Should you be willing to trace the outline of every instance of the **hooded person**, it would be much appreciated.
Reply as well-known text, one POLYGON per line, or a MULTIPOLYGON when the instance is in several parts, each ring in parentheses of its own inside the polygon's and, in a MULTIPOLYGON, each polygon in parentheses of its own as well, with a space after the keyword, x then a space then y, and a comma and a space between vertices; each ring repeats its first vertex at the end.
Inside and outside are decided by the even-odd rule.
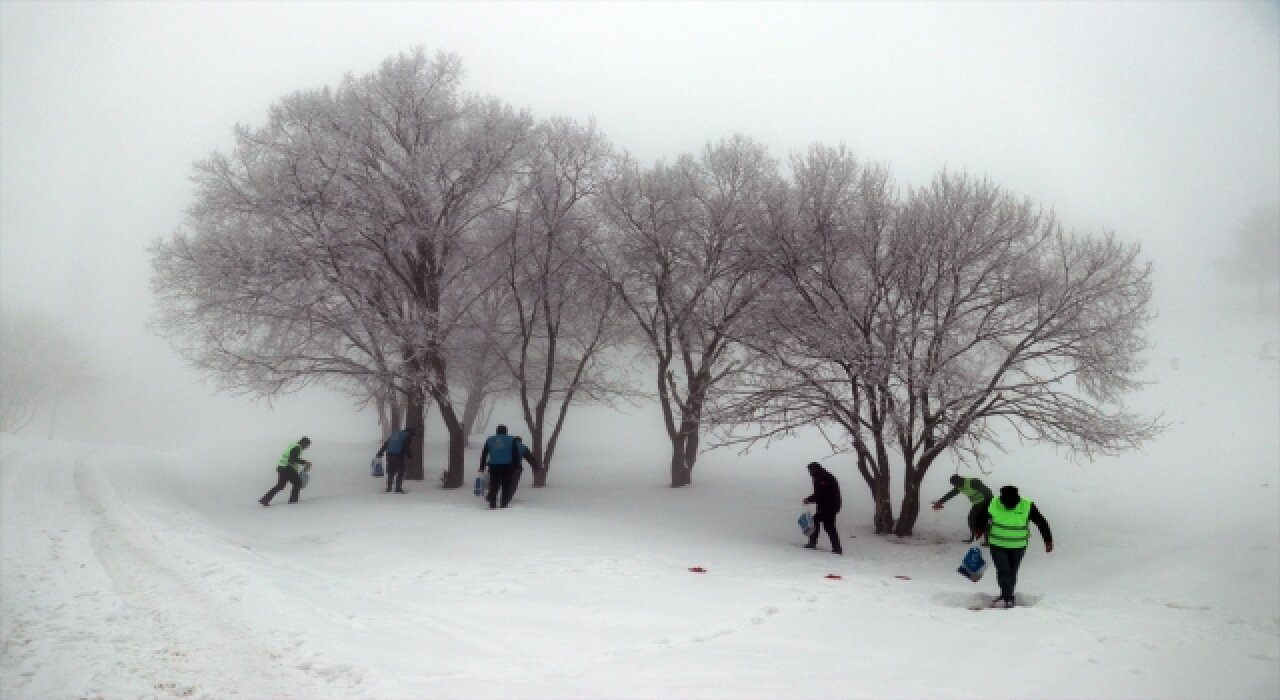
POLYGON ((297 503, 303 485, 298 468, 301 464, 306 471, 312 467, 310 462, 301 458, 301 454, 311 443, 308 437, 304 436, 287 446, 278 462, 276 467, 278 478, 277 484, 264 495, 259 501, 261 505, 268 506, 273 497, 287 485, 292 485, 288 503, 297 503))
POLYGON ((933 510, 941 510, 946 502, 959 493, 963 493, 970 502, 971 506, 967 519, 970 535, 969 542, 975 541, 977 532, 984 530, 989 501, 993 498, 992 490, 977 478, 966 478, 957 474, 951 476, 949 481, 953 488, 943 496, 932 504, 933 510))
POLYGON ((1006 485, 1001 488, 999 497, 990 501, 983 531, 977 532, 979 536, 986 532, 992 561, 996 569, 1000 595, 992 600, 992 606, 1010 608, 1015 607, 1015 590, 1018 572, 1029 541, 1029 523, 1035 524, 1044 543, 1046 552, 1053 552, 1053 541, 1050 526, 1035 504, 1029 499, 1021 497, 1016 486, 1006 485))
POLYGON ((817 462, 810 462, 807 467, 813 482, 814 492, 802 501, 806 504, 815 504, 814 525, 806 548, 815 549, 820 532, 825 525, 833 553, 842 554, 842 548, 835 522, 842 505, 840 491, 837 479, 817 462))
POLYGON ((515 484, 522 461, 528 461, 536 468, 538 467, 531 453, 518 436, 510 436, 505 425, 500 424, 496 428, 495 434, 487 438, 481 452, 479 472, 483 474, 487 467, 490 471, 487 499, 491 509, 500 507, 507 508, 514 493, 515 484))
POLYGON ((406 466, 406 460, 412 458, 412 440, 416 433, 415 428, 409 427, 392 434, 383 444, 374 457, 377 458, 386 455, 386 492, 392 492, 394 485, 394 492, 401 494, 407 493, 402 488, 403 479, 406 466))

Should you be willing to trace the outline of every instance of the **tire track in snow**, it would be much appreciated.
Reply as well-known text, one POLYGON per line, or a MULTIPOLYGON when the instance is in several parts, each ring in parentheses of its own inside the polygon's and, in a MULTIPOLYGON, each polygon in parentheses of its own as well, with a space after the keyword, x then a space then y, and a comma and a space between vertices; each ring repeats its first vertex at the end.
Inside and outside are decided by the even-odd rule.
MULTIPOLYGON (((203 564, 186 558, 192 545, 164 523, 141 516, 122 501, 99 466, 79 461, 75 469, 75 487, 86 512, 94 519, 93 549, 126 606, 125 618, 135 632, 134 653, 122 655, 134 659, 158 658, 169 675, 154 682, 156 691, 185 697, 190 695, 272 697, 345 697, 360 693, 361 675, 347 666, 323 664, 312 656, 305 658, 301 642, 281 643, 276 637, 290 638, 297 634, 274 635, 266 642, 251 633, 255 626, 243 617, 245 611, 234 604, 237 595, 212 594, 210 575, 227 568, 225 559, 203 564), (206 687, 185 686, 181 679, 200 679, 206 687)), ((145 661, 129 670, 146 674, 154 672, 145 661)))
POLYGON ((5 571, 6 588, 20 593, 20 601, 6 601, 4 664, 6 697, 44 697, 44 688, 76 688, 79 696, 119 693, 123 687, 137 697, 347 697, 360 694, 361 678, 344 667, 330 667, 301 656, 300 645, 265 645, 223 587, 228 578, 214 579, 209 574, 223 570, 228 561, 196 562, 202 551, 162 521, 141 515, 120 498, 111 480, 119 480, 127 489, 130 464, 116 471, 103 468, 103 450, 83 451, 73 460, 22 456, 11 452, 6 455, 4 506, 6 531, 16 525, 27 530, 16 544, 14 562, 26 562, 26 571, 5 571))

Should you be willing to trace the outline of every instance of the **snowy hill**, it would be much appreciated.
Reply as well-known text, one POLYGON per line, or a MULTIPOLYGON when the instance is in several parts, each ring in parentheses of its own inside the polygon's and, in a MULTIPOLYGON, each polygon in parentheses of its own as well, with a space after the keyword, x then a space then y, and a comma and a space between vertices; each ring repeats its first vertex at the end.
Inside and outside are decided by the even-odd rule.
MULTIPOLYGON (((1256 335, 1225 341, 1210 335, 1155 351, 1163 379, 1135 399, 1142 410, 1164 413, 1171 430, 1143 453, 1078 465, 1046 450, 1022 449, 995 457, 988 484, 1014 483, 1038 503, 1055 530, 1053 554, 1033 535, 1018 586, 1035 604, 1012 611, 966 609, 996 590, 993 573, 975 585, 954 573, 965 546, 964 503, 922 513, 914 539, 872 536, 869 497, 849 459, 800 442, 742 456, 715 450, 700 460, 693 488, 667 489, 660 434, 642 425, 568 437, 546 490, 521 489, 511 509, 491 511, 467 490, 436 489, 444 445, 428 443, 428 481, 407 483, 408 495, 385 494, 367 469, 375 444, 340 444, 313 434, 314 478, 299 504, 258 505, 284 442, 234 442, 180 452, 0 436, 0 698, 171 697, 243 698, 649 698, 1280 697, 1280 363, 1256 350, 1275 333, 1266 325, 1256 335), (839 519, 846 555, 806 550, 794 521, 811 486, 802 465, 818 458, 841 480, 846 506, 839 519)), ((926 480, 926 499, 943 494, 948 471, 940 466, 926 480)))

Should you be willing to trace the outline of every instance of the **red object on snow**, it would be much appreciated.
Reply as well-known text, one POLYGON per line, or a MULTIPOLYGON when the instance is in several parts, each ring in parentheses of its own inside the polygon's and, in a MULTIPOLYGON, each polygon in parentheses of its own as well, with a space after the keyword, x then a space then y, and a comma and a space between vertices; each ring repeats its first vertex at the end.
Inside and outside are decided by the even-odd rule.
POLYGON ((689 571, 696 573, 706 573, 706 571, 703 567, 697 566, 689 567, 689 571))
POLYGON ((842 579, 842 575, 832 574, 827 574, 824 578, 831 579, 835 579, 837 580, 842 579))
POLYGON ((896 579, 905 580, 911 580, 911 576, 901 575, 896 575, 895 577, 896 579))

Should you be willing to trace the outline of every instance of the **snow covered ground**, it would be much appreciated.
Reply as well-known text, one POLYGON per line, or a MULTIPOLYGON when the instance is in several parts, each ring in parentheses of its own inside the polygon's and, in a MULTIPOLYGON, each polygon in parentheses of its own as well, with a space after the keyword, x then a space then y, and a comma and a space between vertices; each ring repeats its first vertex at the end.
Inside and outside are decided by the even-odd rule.
MULTIPOLYGON (((926 510, 911 541, 871 535, 868 499, 851 462, 799 443, 743 456, 718 451, 705 455, 690 489, 668 489, 661 446, 624 430, 571 442, 558 457, 549 489, 521 489, 511 509, 491 511, 468 490, 436 489, 442 446, 430 444, 428 481, 408 483, 409 495, 385 494, 367 471, 374 444, 335 444, 313 434, 314 479, 298 505, 255 503, 274 480, 272 465, 291 434, 272 442, 239 442, 230 436, 213 447, 163 452, 137 447, 0 437, 0 698, 651 698, 1280 697, 1280 363, 1258 351, 1273 329, 1225 348, 1206 333, 1195 345, 1157 350, 1162 382, 1143 393, 1139 403, 1165 410, 1171 431, 1146 452, 1084 465, 1028 448, 995 459, 989 484, 1015 483, 1038 503, 1054 528, 1056 549, 1048 555, 1035 534, 1018 589, 1040 599, 1015 611, 966 609, 995 590, 994 574, 975 585, 957 575, 966 506, 955 500, 942 512, 926 510), (819 458, 841 479, 847 505, 840 518, 846 556, 805 549, 795 519, 810 485, 802 464, 819 458)), ((926 482, 929 499, 945 492, 946 469, 936 469, 926 482)))

